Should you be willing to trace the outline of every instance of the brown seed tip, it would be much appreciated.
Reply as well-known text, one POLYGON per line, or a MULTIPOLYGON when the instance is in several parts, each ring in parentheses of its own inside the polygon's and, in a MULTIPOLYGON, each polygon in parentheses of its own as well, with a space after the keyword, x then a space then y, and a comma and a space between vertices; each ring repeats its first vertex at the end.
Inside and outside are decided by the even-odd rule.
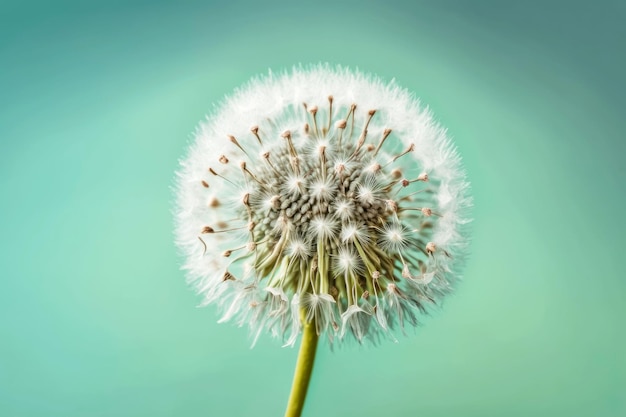
POLYGON ((243 203, 245 206, 249 206, 249 202, 250 194, 248 193, 246 193, 243 198, 243 203))
POLYGON ((417 178, 418 181, 426 182, 430 179, 429 178, 428 174, 424 172, 425 173, 421 173, 417 178))
POLYGON ((280 200, 280 196, 278 195, 273 195, 275 196, 271 197, 270 202, 271 203, 273 208, 277 210, 280 206, 281 205, 280 200))
POLYGON ((413 143, 408 147, 407 151, 412 152, 413 152, 415 148, 415 144, 413 143))
POLYGON ((427 215, 427 217, 432 215, 432 210, 429 208, 425 208, 427 207, 423 208, 422 207, 421 211, 426 217, 427 215))
POLYGON ((227 135, 230 141, 233 143, 237 144, 237 141, 235 137, 231 135, 227 135))
POLYGON ((409 268, 407 264, 405 264, 402 271, 402 277, 407 279, 412 278, 409 268))
POLYGON ((366 300, 368 299, 370 295, 369 291, 365 290, 362 295, 362 297, 365 301, 366 300))
POLYGON ((210 201, 209 202, 209 207, 215 208, 216 207, 220 206, 220 202, 219 201, 216 197, 212 197, 210 201))
POLYGON ((289 130, 285 130, 281 135, 281 137, 285 138, 287 139, 291 137, 291 132, 289 130))
POLYGON ((248 231, 253 231, 256 226, 256 223, 252 221, 248 223, 248 231))
POLYGON ((334 286, 331 286, 329 290, 329 294, 334 298, 336 299, 339 294, 339 293, 338 289, 334 286))
POLYGON ((366 150, 370 152, 374 150, 375 150, 375 146, 371 144, 367 144, 369 145, 366 145, 366 150))
POLYGON ((255 125, 251 127, 250 130, 252 133, 257 134, 259 129, 259 126, 255 125))
POLYGON ((223 258, 224 257, 230 257, 232 253, 232 250, 227 250, 222 253, 223 258))
POLYGON ((269 159, 270 156, 270 152, 266 152, 262 154, 263 158, 268 159, 269 159))
POLYGON ((347 121, 345 119, 341 119, 343 120, 340 120, 335 123, 335 127, 339 129, 344 129, 347 125, 347 121))
POLYGON ((310 128, 308 123, 305 123, 304 126, 304 131, 306 135, 307 133, 308 135, 309 131, 310 128))
POLYGON ((396 168, 397 169, 392 170, 390 174, 393 179, 399 179, 401 176, 402 178, 402 172, 400 169, 396 168))
POLYGON ((247 165, 245 161, 241 161, 240 164, 241 169, 244 170, 245 170, 247 165))
POLYGON ((217 176, 218 174, 211 168, 209 168, 208 171, 213 175, 217 176))
POLYGON ((202 180, 201 183, 204 188, 209 188, 209 185, 206 181, 202 180))
POLYGON ((201 232, 203 234, 209 234, 214 233, 214 229, 212 227, 208 226, 204 226, 201 232))
POLYGON ((316 106, 312 106, 309 110, 309 112, 313 115, 315 115, 317 113, 318 109, 318 107, 316 106))
POLYGON ((333 101, 333 97, 334 96, 330 95, 328 97, 329 102, 332 102, 333 101))
POLYGON ((401 183, 403 187, 407 187, 410 183, 410 181, 406 178, 402 180, 401 183))
POLYGON ((368 115, 373 116, 376 112, 378 110, 372 109, 368 111, 368 115))
POLYGON ((258 243, 251 241, 253 242, 248 242, 246 246, 248 251, 252 252, 252 251, 256 250, 257 244, 258 243))
POLYGON ((219 159, 219 163, 220 162, 223 164, 227 164, 229 162, 228 158, 224 155, 221 155, 219 159))
POLYGON ((383 135, 385 139, 392 131, 393 130, 388 128, 384 130, 383 135))
POLYGON ((426 251, 428 254, 432 254, 436 251, 437 247, 436 247, 435 243, 431 242, 428 242, 426 246, 426 251))
POLYGON ((233 281, 237 279, 230 273, 231 272, 226 271, 223 276, 222 281, 233 280, 233 281))

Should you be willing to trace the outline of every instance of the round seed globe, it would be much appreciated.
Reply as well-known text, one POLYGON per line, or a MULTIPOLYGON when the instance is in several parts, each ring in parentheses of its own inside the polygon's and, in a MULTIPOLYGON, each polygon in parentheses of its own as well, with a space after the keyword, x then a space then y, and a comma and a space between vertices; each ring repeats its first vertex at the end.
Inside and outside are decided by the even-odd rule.
POLYGON ((317 335, 323 335, 332 343, 349 339, 378 341, 382 337, 395 339, 394 329, 417 325, 419 316, 453 289, 467 248, 467 210, 471 203, 466 177, 459 158, 445 131, 413 95, 393 82, 386 83, 376 77, 344 68, 321 65, 255 78, 222 102, 218 109, 201 124, 179 170, 177 180, 176 241, 184 256, 188 280, 203 297, 203 304, 217 303, 223 312, 220 322, 232 320, 251 329, 254 341, 265 330, 293 346, 304 324, 311 322, 317 335))

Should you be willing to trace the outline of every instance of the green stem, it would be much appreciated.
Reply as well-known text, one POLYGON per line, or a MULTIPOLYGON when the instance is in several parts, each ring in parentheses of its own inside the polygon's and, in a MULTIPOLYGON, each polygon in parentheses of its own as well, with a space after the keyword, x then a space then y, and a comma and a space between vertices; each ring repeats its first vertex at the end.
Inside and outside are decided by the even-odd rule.
POLYGON ((308 387, 312 372, 315 358, 318 338, 314 321, 306 322, 306 318, 303 310, 301 310, 301 319, 303 323, 303 334, 295 370, 294 375, 291 392, 285 414, 285 417, 300 417, 303 409, 308 387))

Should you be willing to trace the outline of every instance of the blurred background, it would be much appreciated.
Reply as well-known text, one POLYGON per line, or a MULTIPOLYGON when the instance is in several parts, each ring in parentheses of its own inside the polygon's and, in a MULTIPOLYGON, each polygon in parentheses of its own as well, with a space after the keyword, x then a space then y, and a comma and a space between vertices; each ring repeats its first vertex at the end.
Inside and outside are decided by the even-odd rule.
POLYGON ((228 324, 218 325, 214 308, 195 308, 200 300, 186 286, 172 235, 172 183, 177 165, 198 123, 216 102, 252 76, 302 63, 331 62, 376 73, 415 91, 449 130, 464 158, 475 196, 472 254, 459 290, 413 334, 378 347, 321 347, 305 410, 305 416, 569 416, 626 416, 626 280, 623 272, 625 191, 626 71, 626 4, 622 1, 393 1, 297 2, 125 1, 91 2, 60 0, 55 2, 2 1, 0 12, 0 416, 280 416, 284 411, 297 352, 265 336, 252 351, 247 331, 228 324))

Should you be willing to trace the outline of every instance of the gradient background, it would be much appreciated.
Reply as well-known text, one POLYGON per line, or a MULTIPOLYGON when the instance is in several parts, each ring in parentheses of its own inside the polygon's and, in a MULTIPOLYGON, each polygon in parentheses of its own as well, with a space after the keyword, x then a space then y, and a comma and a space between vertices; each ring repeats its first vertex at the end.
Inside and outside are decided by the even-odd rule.
POLYGON ((186 287, 172 240, 171 210, 173 173, 195 127, 213 103, 255 74, 287 68, 294 64, 327 61, 369 70, 415 91, 448 128, 464 157, 475 195, 473 255, 466 268, 465 281, 438 314, 408 338, 376 348, 352 346, 333 352, 321 347, 305 412, 305 416, 595 416, 626 416, 626 281, 617 257, 624 257, 625 212, 626 8, 624 1, 460 1, 304 2, 300 4, 125 1, 2 2, 0 13, 0 416, 282 416, 298 349, 283 349, 267 336, 251 351, 245 330, 217 323, 214 308, 196 309, 198 298, 186 287))

